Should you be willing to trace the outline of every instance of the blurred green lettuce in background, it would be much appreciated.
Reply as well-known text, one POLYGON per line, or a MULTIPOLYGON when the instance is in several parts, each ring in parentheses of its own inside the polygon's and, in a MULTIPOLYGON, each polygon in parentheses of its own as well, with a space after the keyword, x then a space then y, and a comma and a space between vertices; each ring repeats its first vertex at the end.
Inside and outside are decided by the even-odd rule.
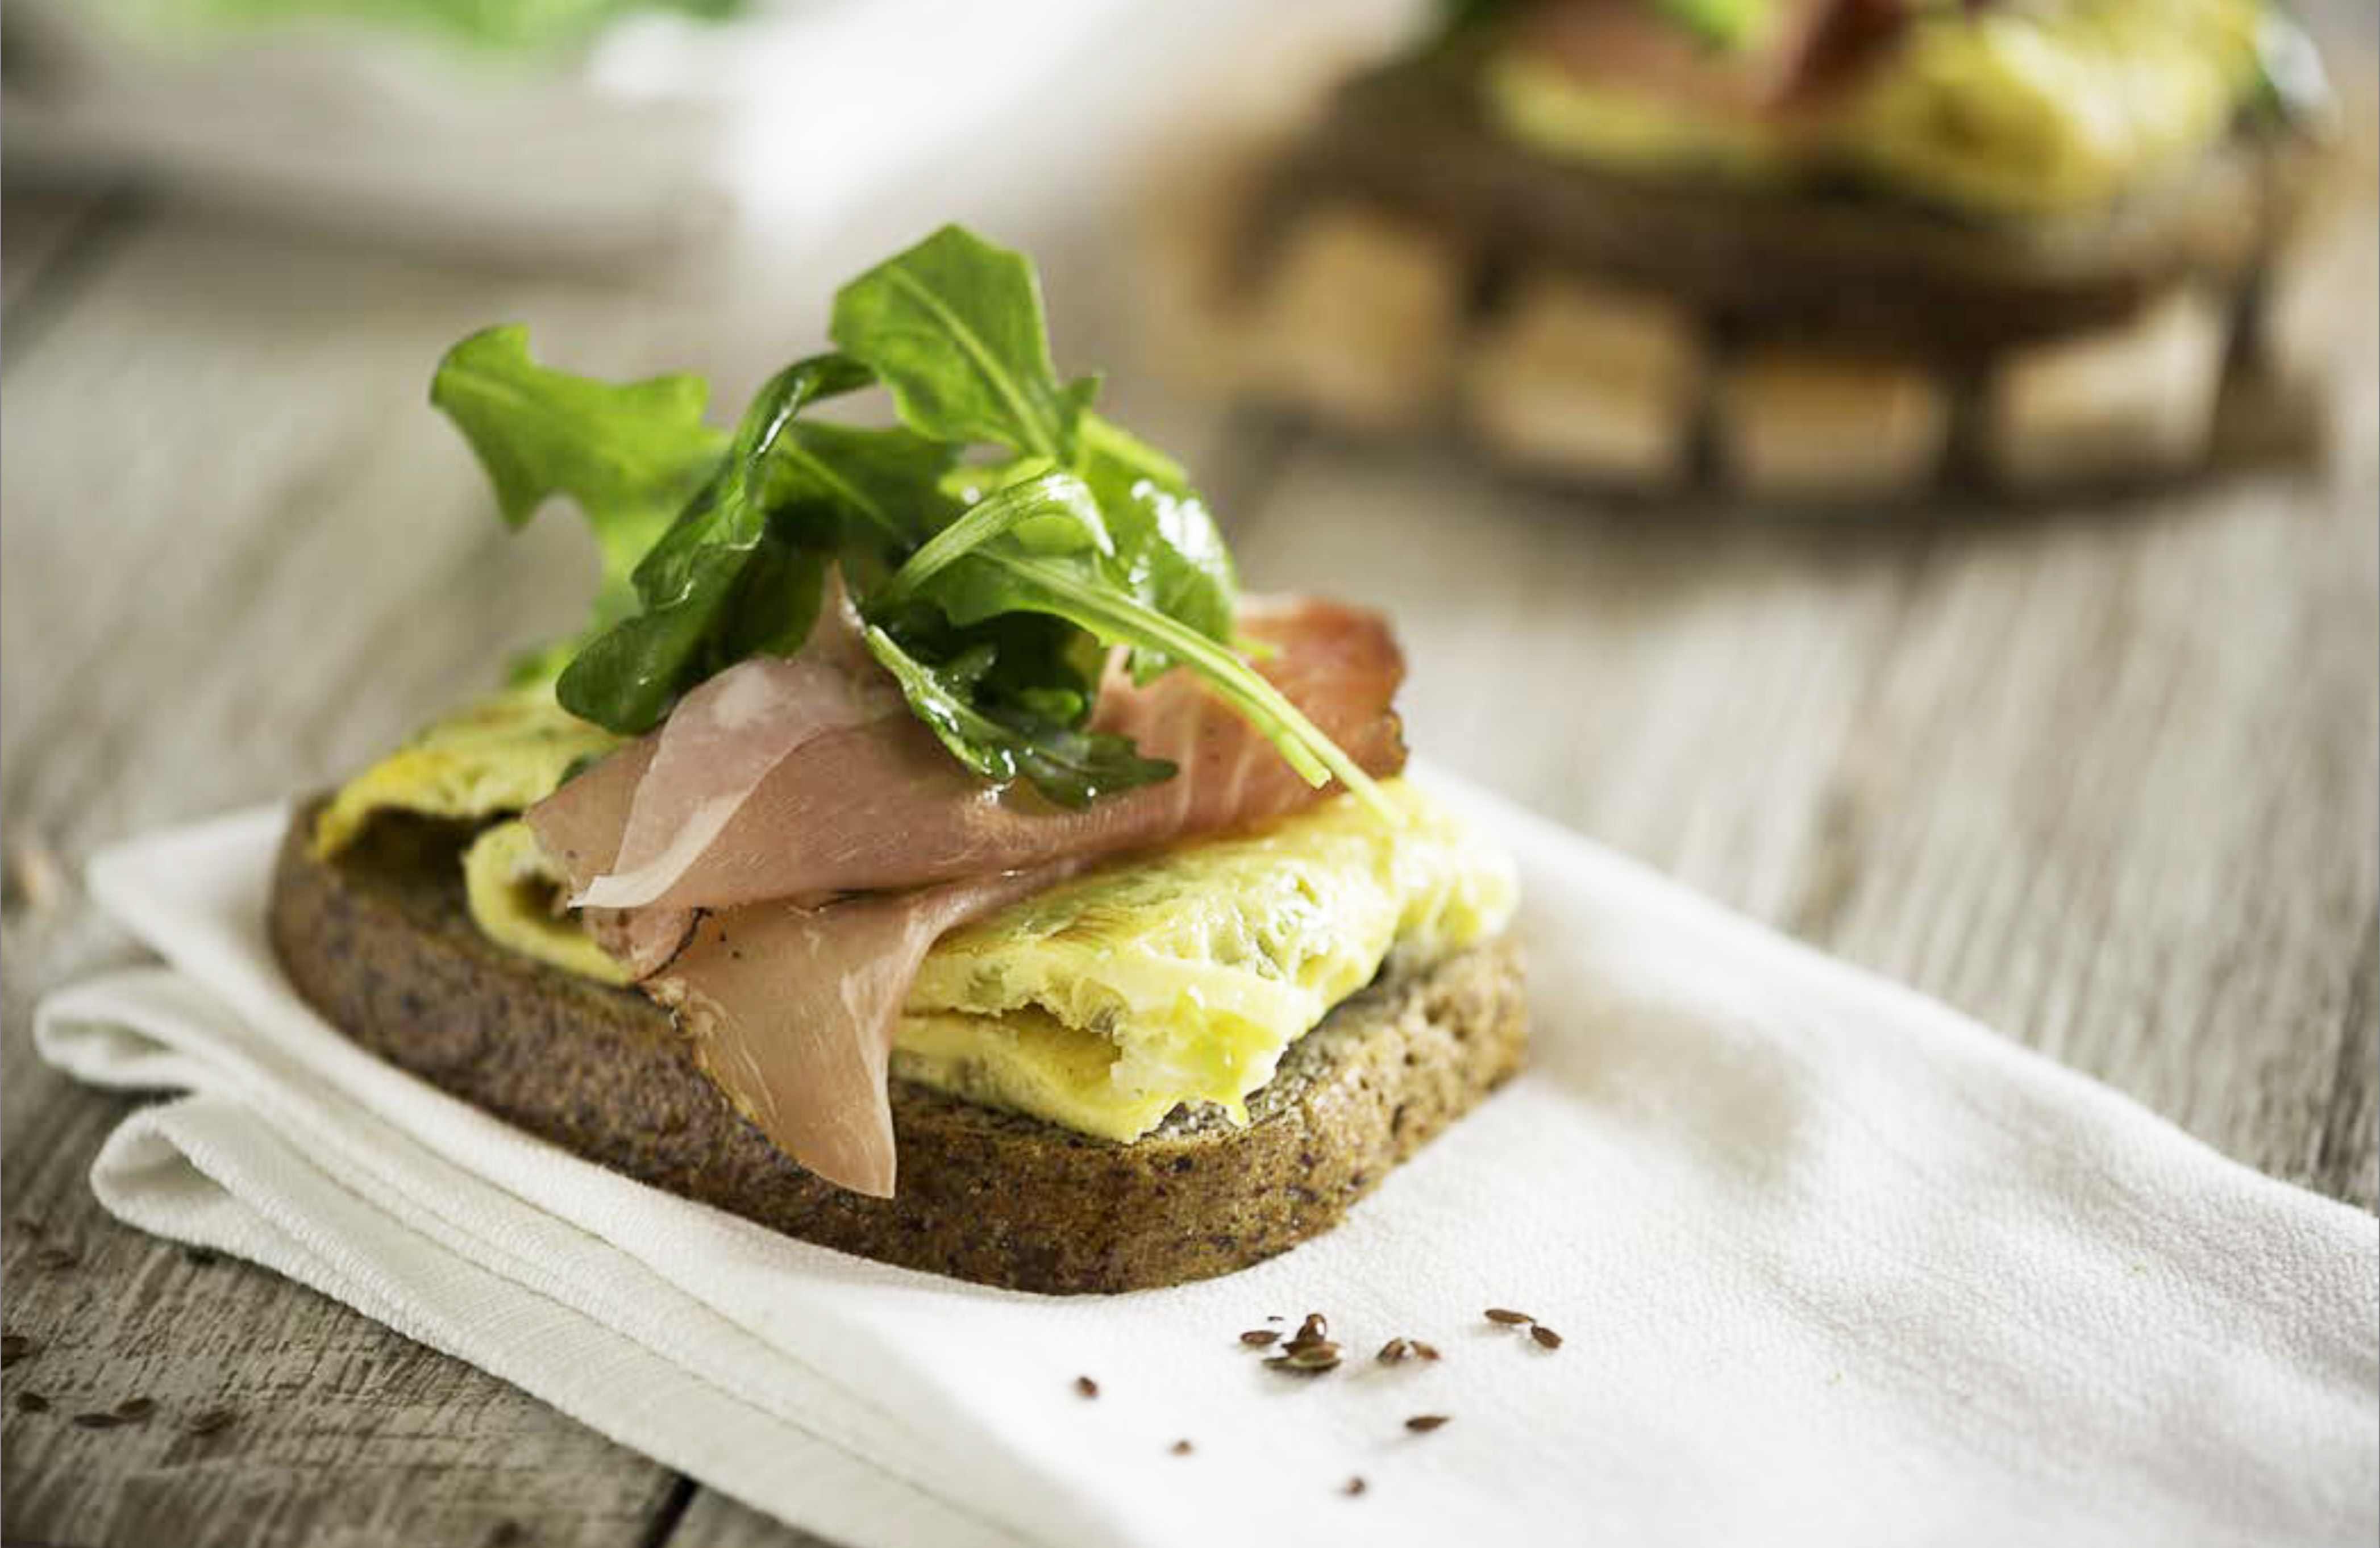
POLYGON ((749 7, 750 0, 140 0, 135 7, 160 22, 202 30, 244 30, 315 20, 345 21, 412 32, 496 53, 543 53, 581 44, 616 18, 637 12, 666 12, 707 18, 722 17, 749 7))

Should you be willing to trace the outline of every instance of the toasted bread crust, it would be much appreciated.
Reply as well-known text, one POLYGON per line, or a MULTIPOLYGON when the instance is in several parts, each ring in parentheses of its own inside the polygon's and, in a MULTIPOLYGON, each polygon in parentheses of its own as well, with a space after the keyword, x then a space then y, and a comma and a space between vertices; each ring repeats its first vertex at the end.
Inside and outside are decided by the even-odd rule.
POLYGON ((1275 1081, 1252 1099, 1247 1127, 1178 1120, 1129 1145, 1096 1140, 895 1080, 892 1097, 902 1167, 897 1197, 882 1201, 842 1191, 802 1169, 742 1118, 698 1069, 666 1014, 641 996, 577 979, 494 946, 469 923, 454 855, 461 836, 453 827, 390 821, 333 862, 309 852, 311 808, 301 809, 279 858, 269 906, 269 936, 299 995, 356 1042, 453 1094, 602 1166, 810 1241, 882 1261, 1005 1288, 1051 1293, 1116 1292, 1232 1273, 1327 1230, 1387 1173, 1521 1066, 1527 1034, 1519 963, 1508 946, 1493 944, 1358 995, 1291 1051, 1275 1081))

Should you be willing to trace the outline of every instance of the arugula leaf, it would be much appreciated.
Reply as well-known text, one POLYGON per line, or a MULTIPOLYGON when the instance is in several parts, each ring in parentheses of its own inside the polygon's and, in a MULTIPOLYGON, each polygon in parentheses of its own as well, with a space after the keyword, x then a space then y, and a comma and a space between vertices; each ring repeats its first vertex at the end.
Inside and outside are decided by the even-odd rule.
POLYGON ((798 422, 789 426, 771 453, 767 500, 771 509, 793 509, 814 519, 831 514, 856 517, 863 528, 846 542, 904 554, 958 512, 960 504, 943 490, 943 479, 959 457, 962 448, 926 438, 904 428, 867 429, 831 423, 798 422))
POLYGON ((1027 259, 954 225, 949 225, 844 285, 834 298, 830 333, 839 349, 869 366, 890 389, 901 419, 918 433, 947 442, 997 444, 1066 464, 1075 455, 1077 421, 1096 383, 1061 386, 1050 355, 1038 278, 1027 259))
POLYGON ((1195 672, 1317 786, 1335 777, 1378 811, 1390 812, 1375 784, 1234 648, 1235 575, 1215 522, 1178 462, 1088 409, 1096 381, 1062 385, 1050 357, 1038 282, 1023 256, 948 226, 839 291, 831 330, 839 350, 795 363, 760 391, 726 442, 701 425, 702 386, 691 377, 612 387, 535 367, 518 329, 479 334, 452 352, 433 395, 465 427, 516 525, 552 491, 571 492, 616 540, 600 630, 561 671, 555 692, 573 713, 625 735, 650 731, 693 684, 747 656, 798 652, 813 629, 832 562, 869 626, 868 646, 949 751, 985 779, 1027 779, 1051 801, 1073 806, 1174 772, 1119 737, 1087 731, 1110 649, 1123 647, 1140 682, 1176 667, 1195 672), (866 429, 801 417, 811 404, 878 381, 890 389, 901 426, 866 429), (1001 448, 1004 459, 965 461, 981 447, 1001 448))
MULTIPOLYGON (((1125 584, 1135 597, 1156 611, 1182 622, 1220 645, 1231 644, 1237 587, 1232 561, 1210 514, 1179 463, 1106 419, 1087 412, 1082 420, 1083 477, 1107 519, 1125 584)), ((1162 651, 1142 649, 1135 651, 1132 665, 1135 681, 1146 683, 1175 663, 1162 651)))
POLYGON ((641 610, 596 636, 563 672, 556 687, 562 704, 574 714, 624 734, 638 734, 657 724, 687 688, 759 647, 789 655, 806 639, 819 610, 822 565, 796 563, 785 538, 771 532, 768 494, 775 472, 771 458, 801 408, 820 399, 855 390, 870 381, 867 369, 839 355, 808 357, 783 369, 756 394, 712 479, 635 568, 633 581, 641 610))
POLYGON ((1077 478, 1053 470, 1006 484, 981 500, 917 550, 870 599, 872 606, 892 607, 914 596, 951 563, 995 538, 1010 534, 1029 552, 1066 553, 1092 550, 1111 556, 1115 550, 1090 490, 1077 478))
MULTIPOLYGON (((1114 580, 1111 557, 1093 543, 1036 552, 1021 542, 1013 521, 983 524, 965 551, 943 550, 930 566, 919 566, 924 550, 893 576, 885 588, 893 597, 923 597, 935 602, 953 625, 963 629, 1014 611, 1039 612, 1072 623, 1105 643, 1161 655, 1202 677, 1210 690, 1271 741, 1301 776, 1318 787, 1334 776, 1375 810, 1394 812, 1368 776, 1267 680, 1222 645, 1148 604, 1114 580)), ((1004 491, 1052 516, 1081 509, 1090 491, 1072 474, 1051 473, 1004 491)))
POLYGON ((430 400, 457 426, 490 478, 505 523, 518 528, 552 496, 565 495, 578 505, 595 534, 602 554, 604 585, 598 613, 620 617, 634 604, 626 590, 630 572, 709 477, 725 438, 702 421, 709 389, 700 378, 681 372, 619 385, 554 370, 530 358, 526 327, 506 324, 471 334, 446 352, 432 381, 430 400))
POLYGON ((1026 705, 986 700, 978 692, 996 659, 994 647, 979 645, 936 667, 906 652, 883 628, 870 627, 864 636, 872 655, 893 674, 913 711, 962 763, 987 780, 1001 783, 1023 777, 1052 803, 1079 811, 1101 795, 1164 780, 1178 772, 1172 762, 1141 757, 1129 738, 1085 731, 1074 722, 1026 705))
POLYGON ((808 357, 784 369, 761 388, 745 414, 706 498, 691 504, 635 569, 637 593, 650 607, 668 606, 686 599, 703 555, 723 547, 750 547, 766 527, 766 490, 773 471, 770 459, 797 413, 811 402, 854 391, 868 383, 867 369, 843 357, 831 354, 808 357))
MULTIPOLYGON (((1061 542, 1066 523, 1078 527, 1111 560, 1114 581, 1154 609, 1187 623, 1220 645, 1232 645, 1237 583, 1228 550, 1214 521, 1178 461, 1096 414, 1086 412, 1080 420, 1079 476, 1093 500, 1062 499, 1062 517, 1045 508, 1038 519, 1059 521, 1049 540, 1061 542)), ((915 580, 989 534, 988 528, 1024 521, 1030 513, 1009 508, 1013 490, 1046 495, 1051 487, 1037 477, 1050 470, 1048 459, 1027 457, 1002 466, 956 468, 943 485, 972 506, 959 526, 940 533, 913 557, 909 573, 915 580)), ((1173 664, 1163 653, 1143 648, 1134 655, 1135 679, 1145 683, 1173 664)))

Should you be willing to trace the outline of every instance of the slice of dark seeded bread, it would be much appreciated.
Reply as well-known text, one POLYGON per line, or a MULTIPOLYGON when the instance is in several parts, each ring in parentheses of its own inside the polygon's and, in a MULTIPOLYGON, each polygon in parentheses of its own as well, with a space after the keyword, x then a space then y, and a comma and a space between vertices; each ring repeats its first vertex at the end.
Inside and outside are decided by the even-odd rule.
POLYGON ((452 1094, 602 1166, 810 1241, 882 1261, 1002 1287, 1051 1293, 1111 1292, 1168 1285, 1242 1269, 1328 1229, 1388 1172, 1520 1068, 1526 1043, 1526 1009, 1516 955, 1501 942, 1469 950, 1428 971, 1374 984, 1293 1047, 1239 1129, 1211 1112, 1179 1110, 1156 1132, 1124 1145, 983 1107, 896 1079, 892 1099, 901 1163, 898 1197, 883 1201, 845 1192, 804 1171, 742 1118, 696 1066, 666 1014, 638 993, 592 985, 490 943, 468 918, 457 856, 468 832, 452 825, 387 819, 334 861, 317 860, 307 846, 316 806, 300 808, 279 859, 269 908, 269 935, 298 994, 356 1042, 452 1094))
POLYGON ((2292 224, 2324 153, 2317 135, 2282 127, 2242 127, 2185 174, 2102 212, 2031 220, 1977 221, 1888 196, 1837 188, 1761 189, 1610 171, 1544 158, 1513 143, 1483 115, 1473 65, 1460 54, 1390 66, 1346 81, 1279 171, 1257 236, 1305 201, 1329 197, 1373 199, 1432 229, 1463 234, 1489 289, 1494 276, 1548 264, 1643 286, 1709 316, 1723 333, 1860 338, 1927 357, 1971 359, 2018 344, 2116 323, 2174 284, 2192 279, 2235 291, 2269 259, 2292 224))

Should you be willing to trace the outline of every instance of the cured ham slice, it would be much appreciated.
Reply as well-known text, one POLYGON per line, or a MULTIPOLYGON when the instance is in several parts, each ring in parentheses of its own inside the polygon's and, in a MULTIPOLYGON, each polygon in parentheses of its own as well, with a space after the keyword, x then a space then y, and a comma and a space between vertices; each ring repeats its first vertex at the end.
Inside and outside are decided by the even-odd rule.
POLYGON ((853 900, 809 911, 784 903, 756 904, 706 916, 667 970, 646 984, 653 997, 674 1010, 704 1069, 747 1118, 809 1170, 846 1190, 880 1197, 892 1197, 897 1172, 886 1073, 894 1031, 918 965, 941 934, 1033 893, 1082 868, 1086 862, 1061 862, 1031 871, 972 879, 894 896, 853 900))
POLYGON ((698 919, 697 911, 667 908, 614 909, 589 908, 582 913, 589 935, 598 946, 640 980, 650 976, 673 961, 688 939, 698 919))
MULTIPOLYGON (((668 885, 635 890, 642 906, 717 909, 766 901, 814 901, 843 893, 905 889, 1033 866, 1062 856, 1111 853, 1282 815, 1318 797, 1269 742, 1179 670, 1140 687, 1115 672, 1103 688, 1097 725, 1132 735, 1144 753, 1179 764, 1175 779, 1104 798, 1081 813, 1055 809, 1022 784, 995 789, 958 765, 906 710, 851 724, 745 727, 763 745, 786 747, 699 847, 671 838, 655 841, 676 858, 668 885)), ((1241 630, 1270 651, 1257 667, 1369 774, 1385 775, 1402 767, 1405 752, 1392 705, 1403 661, 1383 618, 1324 600, 1256 600, 1243 606, 1241 630)), ((613 898, 593 889, 640 808, 691 814, 718 797, 719 784, 706 780, 694 799, 658 789, 676 717, 660 732, 575 779, 527 814, 546 852, 582 896, 613 898)), ((808 713, 807 703, 788 699, 790 715, 808 713)))
POLYGON ((839 585, 834 585, 804 651, 793 659, 761 656, 740 661, 698 685, 675 707, 652 744, 647 769, 637 781, 616 856, 570 901, 576 905, 613 909, 640 908, 659 901, 720 834, 776 765, 820 735, 906 715, 904 696, 864 649, 857 616, 839 585))
MULTIPOLYGON (((641 980, 671 961, 690 935, 697 918, 691 909, 587 907, 581 910, 582 920, 595 944, 641 980)), ((624 767, 640 777, 652 761, 654 747, 649 741, 623 750, 624 767)), ((596 870, 609 869, 616 853, 615 848, 583 853, 583 864, 596 870)))
MULTIPOLYGON (((1135 686, 1118 666, 1104 684, 1096 723, 1178 765, 1174 778, 1065 813, 1018 789, 994 790, 959 767, 906 710, 868 715, 868 664, 848 658, 830 635, 816 656, 778 663, 861 678, 843 686, 776 672, 751 692, 770 707, 752 720, 693 695, 661 731, 570 781, 528 815, 548 855, 586 895, 642 898, 635 907, 587 911, 597 938, 677 1015, 710 1077, 770 1139, 812 1172, 853 1191, 890 1197, 896 1171, 886 1072, 894 1030, 919 963, 942 934, 1087 867, 1103 855, 1282 816, 1321 798, 1267 741, 1184 671, 1135 686), (668 883, 595 892, 606 874, 638 875, 639 864, 671 875, 668 883)), ((1384 776, 1402 767, 1404 749, 1391 702, 1403 672, 1401 653, 1378 615, 1313 599, 1245 603, 1239 625, 1262 650, 1258 670, 1367 772, 1384 776)))

